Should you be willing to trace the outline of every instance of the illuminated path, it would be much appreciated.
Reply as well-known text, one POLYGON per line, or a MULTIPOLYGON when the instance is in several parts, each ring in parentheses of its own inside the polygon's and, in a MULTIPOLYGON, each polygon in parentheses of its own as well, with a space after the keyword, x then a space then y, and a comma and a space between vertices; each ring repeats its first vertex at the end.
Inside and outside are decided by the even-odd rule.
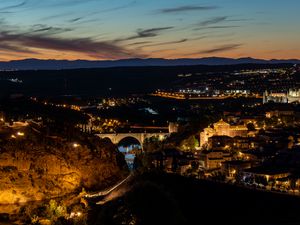
POLYGON ((103 191, 97 192, 99 193, 89 194, 85 195, 85 198, 92 198, 103 197, 108 195, 115 190, 120 186, 130 179, 132 176, 132 174, 131 174, 117 184, 109 189, 103 191))

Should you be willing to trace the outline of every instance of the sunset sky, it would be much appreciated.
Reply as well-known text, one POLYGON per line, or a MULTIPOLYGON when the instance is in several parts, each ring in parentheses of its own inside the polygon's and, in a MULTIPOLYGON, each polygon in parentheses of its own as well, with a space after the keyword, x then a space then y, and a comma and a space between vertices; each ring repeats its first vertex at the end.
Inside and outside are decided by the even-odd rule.
POLYGON ((296 58, 300 59, 300 0, 295 0, 0 0, 0 61, 29 58, 50 59, 90 59, 94 60, 130 58, 197 58, 214 56, 239 58, 244 57, 251 57, 268 59, 275 58, 279 59, 296 58))

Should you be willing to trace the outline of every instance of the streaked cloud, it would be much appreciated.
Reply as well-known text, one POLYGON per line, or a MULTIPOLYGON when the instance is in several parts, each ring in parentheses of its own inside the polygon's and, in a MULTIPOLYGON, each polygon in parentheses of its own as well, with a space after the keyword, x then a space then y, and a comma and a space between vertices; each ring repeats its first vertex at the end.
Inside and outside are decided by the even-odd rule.
POLYGON ((2 13, 4 12, 8 12, 8 10, 9 10, 21 7, 27 4, 28 0, 24 0, 26 1, 21 1, 18 3, 14 4, 10 4, 6 6, 0 8, 0 12, 2 13))
POLYGON ((184 43, 190 40, 186 38, 184 39, 183 39, 175 41, 163 42, 151 44, 149 44, 141 46, 142 48, 147 47, 161 46, 165 46, 173 44, 177 44, 184 43))
POLYGON ((226 21, 228 17, 226 16, 219 16, 221 17, 217 17, 211 18, 207 20, 203 21, 198 24, 201 26, 206 26, 219 23, 226 21))
POLYGON ((5 43, 0 43, 0 51, 1 51, 5 50, 3 51, 14 52, 22 53, 31 54, 36 54, 36 52, 32 51, 27 48, 21 46, 17 46, 12 44, 7 43, 3 42, 5 43))
POLYGON ((216 47, 204 50, 199 52, 199 53, 206 54, 218 53, 228 51, 237 49, 243 45, 241 44, 229 44, 225 45, 217 46, 216 47))
POLYGON ((33 25, 32 28, 30 32, 34 33, 38 33, 51 35, 67 32, 74 30, 70 28, 65 28, 49 26, 44 24, 35 24, 37 25, 33 25))
POLYGON ((139 57, 143 57, 143 55, 136 54, 131 52, 123 47, 111 42, 107 41, 95 41, 90 38, 73 38, 75 39, 53 37, 44 35, 22 34, 20 33, 16 34, 12 34, 7 32, 0 32, 0 40, 2 49, 22 53, 27 52, 39 54, 40 50, 45 50, 45 49, 57 51, 66 51, 84 53, 87 55, 96 57, 101 58, 116 58, 139 57))
POLYGON ((77 58, 85 59, 141 57, 184 57, 186 53, 194 52, 199 49, 207 54, 233 57, 241 54, 253 57, 296 58, 300 57, 298 49, 299 31, 297 22, 300 18, 297 10, 300 6, 300 1, 291 0, 279 1, 269 4, 266 12, 262 12, 266 5, 266 0, 239 1, 227 0, 213 0, 209 1, 191 0, 153 0, 149 1, 141 0, 0 0, 0 46, 1 58, 13 59, 31 57, 76 59, 77 58), (271 53, 275 49, 284 49, 280 52, 271 53), (270 40, 266 44, 265 40, 270 40))
POLYGON ((127 46, 132 46, 141 45, 153 43, 150 41, 142 41, 140 42, 136 42, 128 44, 127 46))
POLYGON ((188 5, 184 5, 186 6, 182 6, 170 8, 165 8, 160 10, 159 12, 164 13, 176 13, 183 12, 196 11, 200 11, 213 10, 219 8, 216 6, 202 6, 188 5))
POLYGON ((242 26, 236 25, 225 25, 221 26, 211 26, 199 27, 192 29, 196 31, 198 30, 202 30, 217 29, 229 29, 238 28, 242 26))
POLYGON ((77 18, 69 19, 68 22, 73 23, 79 21, 83 19, 83 17, 75 17, 77 18))
POLYGON ((135 35, 124 38, 116 39, 115 42, 126 41, 137 39, 144 38, 149 38, 158 36, 162 32, 175 28, 173 26, 169 26, 167 27, 159 27, 147 29, 139 29, 137 30, 135 35))

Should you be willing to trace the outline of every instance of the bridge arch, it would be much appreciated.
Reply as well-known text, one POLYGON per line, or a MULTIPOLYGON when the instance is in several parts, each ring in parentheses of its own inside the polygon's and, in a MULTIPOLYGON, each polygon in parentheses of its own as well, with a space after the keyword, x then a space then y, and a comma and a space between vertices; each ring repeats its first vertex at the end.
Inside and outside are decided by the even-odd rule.
POLYGON ((126 136, 128 137, 124 137, 124 138, 119 140, 119 142, 117 144, 118 146, 124 144, 124 141, 126 144, 126 141, 137 142, 132 144, 136 145, 137 144, 141 146, 142 147, 143 147, 143 143, 141 143, 141 141, 135 137, 131 136, 126 136))
POLYGON ((106 138, 110 139, 111 140, 113 144, 118 145, 120 141, 126 138, 130 137, 135 139, 143 146, 145 140, 152 137, 158 137, 161 141, 165 139, 169 134, 170 133, 122 133, 118 134, 97 134, 95 135, 103 139, 106 138))

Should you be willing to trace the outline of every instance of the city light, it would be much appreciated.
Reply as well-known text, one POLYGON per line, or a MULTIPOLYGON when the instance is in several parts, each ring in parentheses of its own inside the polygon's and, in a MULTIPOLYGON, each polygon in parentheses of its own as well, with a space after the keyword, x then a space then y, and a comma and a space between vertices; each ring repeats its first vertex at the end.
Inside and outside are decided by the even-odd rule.
POLYGON ((26 135, 25 134, 24 132, 17 132, 17 135, 22 137, 26 135))
POLYGON ((300 0, 273 1, 269 0, 236 1, 230 0, 140 1, 136 0, 102 1, 98 0, 0 0, 0 205, 0 224, 66 224, 70 225, 117 224, 206 224, 275 225, 300 224, 300 85, 300 44, 299 40, 300 0))
POLYGON ((71 212, 69 218, 70 218, 73 219, 71 218, 81 217, 82 216, 82 212, 71 212))
POLYGON ((80 147, 80 145, 76 143, 75 144, 74 142, 73 147, 76 148, 80 147))

